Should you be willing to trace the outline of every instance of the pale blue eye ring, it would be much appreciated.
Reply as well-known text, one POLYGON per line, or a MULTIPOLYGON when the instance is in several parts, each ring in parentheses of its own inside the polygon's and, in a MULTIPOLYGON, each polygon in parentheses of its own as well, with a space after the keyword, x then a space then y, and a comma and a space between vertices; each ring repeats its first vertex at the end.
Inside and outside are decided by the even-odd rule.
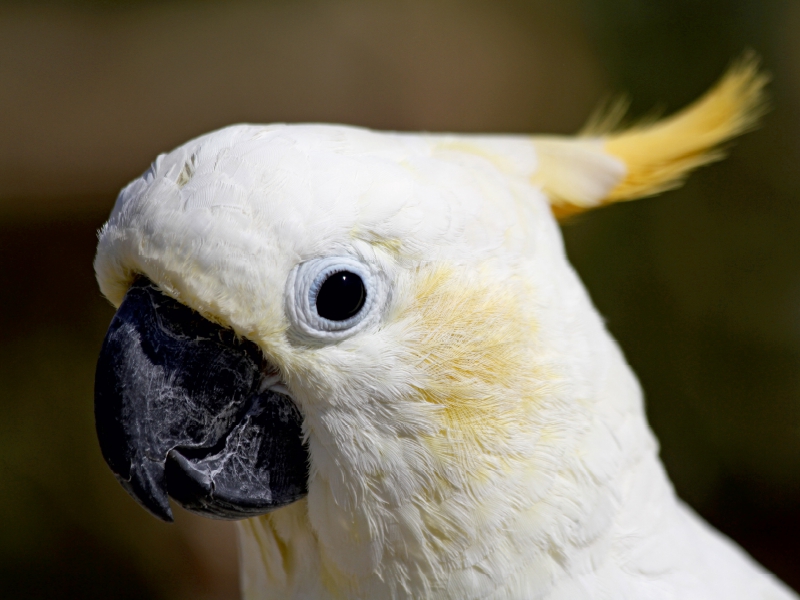
POLYGON ((384 279, 375 268, 350 256, 331 256, 306 261, 296 266, 289 275, 286 292, 286 309, 292 325, 296 327, 299 333, 317 339, 336 340, 346 338, 376 322, 380 317, 380 307, 385 304, 386 290, 384 279), (336 273, 348 273, 359 279, 363 288, 363 300, 351 316, 344 318, 326 318, 320 314, 317 300, 323 285, 336 273))

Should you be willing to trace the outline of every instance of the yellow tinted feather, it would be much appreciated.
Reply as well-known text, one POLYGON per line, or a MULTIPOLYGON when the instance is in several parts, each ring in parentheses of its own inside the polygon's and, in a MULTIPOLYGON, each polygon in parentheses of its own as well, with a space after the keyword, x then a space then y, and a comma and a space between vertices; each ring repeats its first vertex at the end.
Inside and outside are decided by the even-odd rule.
POLYGON ((720 145, 754 127, 765 111, 765 97, 763 89, 768 80, 768 76, 758 71, 758 64, 754 57, 748 55, 735 63, 719 83, 697 101, 674 115, 647 125, 641 125, 608 135, 604 148, 607 153, 623 161, 627 170, 625 178, 613 188, 604 201, 609 203, 648 196, 679 186, 691 170, 722 158, 724 153, 720 145))
POLYGON ((760 71, 757 60, 752 54, 747 54, 733 65, 717 84, 702 97, 681 111, 669 117, 620 129, 619 124, 625 114, 626 102, 617 102, 591 119, 578 138, 534 137, 541 166, 531 179, 547 194, 557 218, 561 219, 597 206, 649 196, 680 186, 693 169, 724 157, 724 142, 753 128, 766 109, 764 88, 769 77, 760 71))

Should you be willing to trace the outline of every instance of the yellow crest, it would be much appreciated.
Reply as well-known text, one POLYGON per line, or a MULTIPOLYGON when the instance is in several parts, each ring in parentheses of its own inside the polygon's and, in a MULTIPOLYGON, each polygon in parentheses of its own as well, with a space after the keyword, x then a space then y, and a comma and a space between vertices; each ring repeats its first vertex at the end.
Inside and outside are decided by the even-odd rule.
POLYGON ((619 104, 589 122, 578 138, 534 137, 540 165, 532 179, 548 195, 556 217, 561 218, 601 205, 649 196, 681 185, 689 173, 696 168, 724 157, 722 144, 754 127, 766 109, 764 89, 769 77, 759 71, 757 60, 750 53, 734 64, 716 85, 697 101, 681 111, 664 119, 623 128, 619 126, 625 108, 619 104))

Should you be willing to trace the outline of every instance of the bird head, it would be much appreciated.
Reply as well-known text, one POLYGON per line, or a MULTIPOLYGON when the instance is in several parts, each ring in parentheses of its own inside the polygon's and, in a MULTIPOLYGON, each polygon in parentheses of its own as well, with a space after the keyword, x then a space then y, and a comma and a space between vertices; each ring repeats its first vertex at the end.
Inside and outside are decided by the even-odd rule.
POLYGON ((758 110, 762 80, 750 62, 737 66, 707 97, 670 120, 618 131, 594 131, 581 139, 379 133, 352 127, 320 125, 237 125, 195 139, 156 160, 147 172, 123 189, 101 233, 95 267, 101 290, 118 309, 103 345, 96 376, 96 420, 102 452, 120 482, 148 511, 170 521, 169 496, 190 510, 219 518, 250 518, 302 500, 309 522, 340 572, 375 571, 391 554, 433 565, 443 557, 486 556, 480 532, 519 529, 543 531, 594 515, 629 446, 652 444, 646 433, 626 435, 630 414, 643 423, 637 385, 566 259, 556 218, 606 203, 646 195, 677 184, 688 170, 714 158, 717 145, 751 125, 758 110), (573 495, 574 505, 553 506, 542 499, 573 495))

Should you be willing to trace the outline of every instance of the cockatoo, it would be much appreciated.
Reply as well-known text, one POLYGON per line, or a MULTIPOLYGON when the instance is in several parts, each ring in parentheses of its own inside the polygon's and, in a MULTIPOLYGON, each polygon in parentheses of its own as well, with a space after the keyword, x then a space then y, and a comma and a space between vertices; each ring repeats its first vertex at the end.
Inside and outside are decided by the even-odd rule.
POLYGON ((158 158, 144 174, 123 189, 99 237, 95 268, 101 292, 118 308, 103 345, 96 372, 96 421, 102 453, 121 484, 154 515, 171 521, 170 497, 192 512, 238 521, 242 588, 245 599, 575 599, 785 600, 798 597, 679 501, 658 458, 658 445, 646 421, 640 386, 566 258, 557 219, 607 203, 647 196, 678 185, 691 169, 719 158, 721 144, 752 126, 762 110, 764 78, 751 60, 740 61, 698 102, 669 118, 624 129, 602 119, 579 137, 384 133, 337 125, 237 125, 204 135, 158 158))

